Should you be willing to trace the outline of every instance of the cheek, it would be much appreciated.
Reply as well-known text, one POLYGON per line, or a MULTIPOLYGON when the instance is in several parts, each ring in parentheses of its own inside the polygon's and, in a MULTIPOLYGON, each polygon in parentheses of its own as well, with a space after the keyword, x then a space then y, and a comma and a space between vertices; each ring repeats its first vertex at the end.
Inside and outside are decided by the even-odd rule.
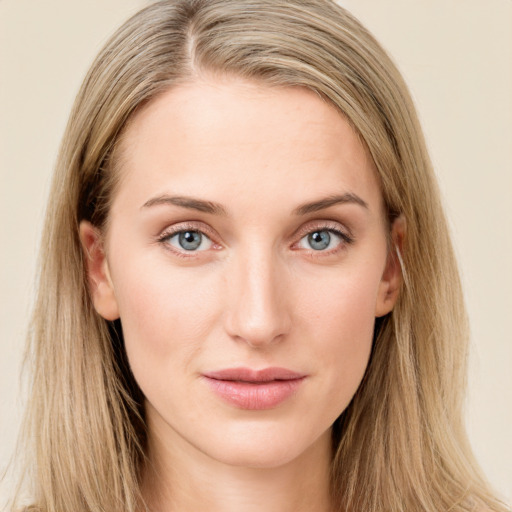
POLYGON ((334 271, 329 275, 314 279, 310 279, 310 286, 304 287, 307 291, 301 294, 301 316, 306 319, 310 319, 310 328, 326 334, 327 339, 331 340, 335 339, 339 340, 339 345, 357 347, 359 341, 366 340, 373 331, 375 316, 375 308, 380 280, 379 266, 361 265, 360 269, 352 268, 347 271, 334 271))
POLYGON ((324 283, 324 293, 308 294, 305 304, 311 314, 304 329, 306 342, 312 339, 316 340, 315 347, 315 356, 319 361, 319 376, 323 381, 329 400, 325 403, 333 419, 343 411, 356 391, 364 375, 371 351, 375 320, 375 306, 380 279, 377 272, 354 272, 346 275, 342 274, 324 283))
POLYGON ((216 289, 211 278, 165 265, 157 265, 153 262, 136 262, 132 267, 132 271, 128 268, 116 275, 116 290, 126 350, 133 373, 141 386, 146 379, 157 375, 161 371, 165 373, 174 372, 172 366, 178 364, 185 369, 190 365, 201 346, 201 340, 205 338, 218 316, 218 301, 211 291, 216 289))

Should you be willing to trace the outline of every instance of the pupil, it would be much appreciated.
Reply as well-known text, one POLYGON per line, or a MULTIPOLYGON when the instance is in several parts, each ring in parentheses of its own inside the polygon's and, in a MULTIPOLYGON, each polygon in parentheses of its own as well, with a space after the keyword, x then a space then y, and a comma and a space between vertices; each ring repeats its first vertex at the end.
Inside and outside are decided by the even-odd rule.
POLYGON ((186 250, 196 250, 200 246, 201 242, 201 237, 200 233, 192 231, 188 231, 179 234, 179 242, 182 248, 186 250))
POLYGON ((330 234, 326 231, 319 231, 311 234, 308 237, 310 245, 314 250, 322 250, 329 246, 330 240, 330 234))

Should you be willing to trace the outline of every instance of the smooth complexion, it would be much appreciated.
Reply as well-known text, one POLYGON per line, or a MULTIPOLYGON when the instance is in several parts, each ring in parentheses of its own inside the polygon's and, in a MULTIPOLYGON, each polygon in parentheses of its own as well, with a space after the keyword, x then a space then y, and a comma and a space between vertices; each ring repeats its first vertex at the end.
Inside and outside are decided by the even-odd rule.
POLYGON ((399 245, 403 234, 403 224, 395 221, 390 234, 374 165, 358 136, 339 112, 310 91, 298 88, 273 88, 228 77, 197 80, 164 93, 136 114, 126 129, 118 156, 121 179, 115 194, 106 232, 101 233, 87 222, 81 223, 81 239, 88 257, 90 286, 95 308, 106 320, 121 319, 127 354, 136 379, 146 398, 150 464, 143 487, 151 510, 280 511, 329 510, 329 475, 331 426, 353 397, 365 372, 370 354, 375 317, 389 313, 396 301, 401 275, 390 240, 399 245))

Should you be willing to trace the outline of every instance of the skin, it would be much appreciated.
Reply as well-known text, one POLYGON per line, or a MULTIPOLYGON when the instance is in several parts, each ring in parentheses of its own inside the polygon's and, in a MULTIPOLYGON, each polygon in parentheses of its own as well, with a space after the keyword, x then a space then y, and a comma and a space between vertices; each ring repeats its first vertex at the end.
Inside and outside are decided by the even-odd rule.
POLYGON ((393 251, 389 251, 389 236, 398 245, 403 237, 403 225, 395 221, 390 234, 373 160, 351 127, 338 111, 311 92, 300 88, 272 88, 234 78, 218 78, 185 84, 154 99, 129 122, 120 150, 121 181, 113 201, 106 233, 101 233, 84 220, 79 229, 88 258, 90 287, 95 308, 106 320, 121 318, 127 354, 136 379, 146 398, 150 465, 146 468, 143 491, 152 511, 254 511, 331 510, 328 480, 331 451, 331 426, 353 397, 364 375, 370 352, 375 318, 391 312, 397 297, 401 274, 393 251), (267 410, 244 410, 223 401, 204 383, 203 373, 240 366, 256 369, 278 366, 306 375, 295 394, 280 404, 267 410), (179 243, 179 230, 205 233, 200 249, 186 251, 179 243), (165 197, 191 198, 218 204, 217 211, 200 211, 190 205, 171 204, 165 197), (308 234, 330 235, 330 245, 323 249, 313 248, 308 234), (333 204, 317 203, 333 196, 344 199, 333 204), (302 207, 317 202, 315 211, 302 207))

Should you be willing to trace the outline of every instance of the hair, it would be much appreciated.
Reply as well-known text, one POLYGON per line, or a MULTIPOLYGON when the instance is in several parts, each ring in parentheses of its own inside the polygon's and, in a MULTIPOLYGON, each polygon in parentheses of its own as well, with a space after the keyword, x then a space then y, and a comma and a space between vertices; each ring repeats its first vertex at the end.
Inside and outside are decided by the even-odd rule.
POLYGON ((136 511, 141 502, 140 483, 145 460, 146 436, 142 395, 127 365, 120 323, 103 320, 95 311, 89 294, 84 257, 79 238, 79 223, 85 219, 104 229, 118 182, 116 151, 130 118, 148 102, 173 87, 212 74, 241 77, 272 87, 299 87, 309 89, 334 106, 348 120, 370 152, 376 167, 389 220, 403 215, 408 227, 401 254, 404 282, 394 311, 376 323, 372 354, 365 376, 351 403, 334 424, 331 488, 336 509, 343 512, 505 510, 488 488, 472 456, 462 419, 462 397, 465 385, 468 330, 459 277, 439 193, 413 103, 398 70, 371 34, 349 13, 331 0, 163 0, 149 5, 126 22, 107 43, 94 62, 77 96, 61 147, 52 184, 41 248, 38 292, 29 335, 29 351, 34 371, 22 443, 34 461, 24 476, 31 484, 32 511, 50 512, 136 511))

